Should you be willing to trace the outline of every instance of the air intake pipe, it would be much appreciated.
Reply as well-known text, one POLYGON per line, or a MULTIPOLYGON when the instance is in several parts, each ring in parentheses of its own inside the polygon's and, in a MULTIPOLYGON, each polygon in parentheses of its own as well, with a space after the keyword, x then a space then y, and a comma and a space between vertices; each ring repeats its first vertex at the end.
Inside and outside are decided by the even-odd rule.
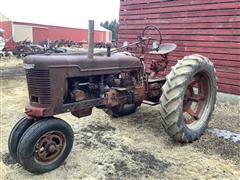
POLYGON ((94 51, 94 20, 89 20, 88 26, 89 24, 88 33, 88 57, 89 59, 93 59, 94 51))

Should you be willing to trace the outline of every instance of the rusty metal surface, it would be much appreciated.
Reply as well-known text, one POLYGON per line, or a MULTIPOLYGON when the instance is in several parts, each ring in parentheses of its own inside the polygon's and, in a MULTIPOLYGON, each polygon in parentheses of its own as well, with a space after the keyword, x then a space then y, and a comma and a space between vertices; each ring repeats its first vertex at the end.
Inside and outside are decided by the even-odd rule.
POLYGON ((33 118, 46 117, 51 116, 55 113, 54 112, 52 108, 43 108, 35 106, 33 106, 29 104, 27 104, 27 106, 25 108, 25 113, 29 118, 33 118))
MULTIPOLYGON (((77 68, 80 72, 79 73, 88 71, 90 72, 95 71, 103 73, 101 71, 101 70, 108 71, 112 72, 112 70, 120 70, 134 68, 142 68, 142 65, 138 58, 129 56, 114 56, 110 57, 100 56, 96 56, 92 59, 87 58, 86 55, 80 55, 76 54, 63 54, 41 55, 36 55, 28 56, 24 59, 24 63, 29 64, 34 64, 36 68, 44 69, 47 68, 68 68, 73 67, 77 68)), ((90 75, 92 74, 87 74, 90 75)))
POLYGON ((185 122, 187 125, 191 125, 192 124, 200 119, 204 111, 208 97, 209 94, 208 89, 208 85, 204 78, 204 72, 200 72, 194 76, 192 80, 188 86, 185 93, 183 103, 183 110, 185 114, 184 116, 185 118, 185 122))
POLYGON ((93 20, 89 20, 89 24, 88 35, 88 58, 91 59, 93 58, 94 50, 94 22, 93 20))
POLYGON ((134 93, 134 102, 136 106, 140 106, 143 101, 146 97, 146 87, 144 86, 135 86, 134 93))
POLYGON ((34 156, 35 160, 41 164, 49 164, 53 162, 59 158, 64 150, 66 146, 66 138, 64 134, 62 132, 58 131, 52 131, 46 133, 40 137, 34 148, 35 148, 35 151, 34 156))
POLYGON ((82 117, 88 116, 92 114, 92 107, 90 108, 78 109, 71 111, 71 114, 74 115, 74 116, 79 118, 82 117))

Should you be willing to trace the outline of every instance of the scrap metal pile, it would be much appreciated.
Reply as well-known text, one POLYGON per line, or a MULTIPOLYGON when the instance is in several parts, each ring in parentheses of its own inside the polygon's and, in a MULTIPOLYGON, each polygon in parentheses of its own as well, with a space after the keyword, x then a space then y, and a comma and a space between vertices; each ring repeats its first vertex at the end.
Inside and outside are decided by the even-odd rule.
MULTIPOLYGON (((36 43, 26 40, 18 42, 17 43, 11 39, 6 42, 5 43, 1 56, 7 56, 11 54, 15 55, 18 58, 24 57, 28 55, 38 54, 53 53, 76 52, 75 51, 79 48, 84 48, 87 43, 88 42, 78 42, 67 40, 58 40, 51 42, 47 40, 40 42, 36 43)), ((108 45, 108 43, 100 42, 96 42, 94 46, 96 48, 106 48, 108 45)), ((114 43, 110 46, 115 47, 115 43, 114 43)))
POLYGON ((18 58, 27 56, 28 55, 36 54, 53 53, 62 53, 67 52, 67 48, 73 47, 77 48, 81 48, 83 43, 79 42, 70 41, 58 40, 52 42, 46 41, 48 40, 37 43, 33 43, 25 40, 17 43, 16 46, 13 51, 13 54, 17 56, 18 58))

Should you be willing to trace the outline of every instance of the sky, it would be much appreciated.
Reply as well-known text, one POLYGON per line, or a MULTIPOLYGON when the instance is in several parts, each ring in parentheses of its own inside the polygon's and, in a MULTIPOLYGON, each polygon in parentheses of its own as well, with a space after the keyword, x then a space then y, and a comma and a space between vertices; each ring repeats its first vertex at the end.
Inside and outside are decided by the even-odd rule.
POLYGON ((98 26, 102 22, 106 20, 112 20, 117 19, 118 21, 119 16, 120 0, 60 0, 24 0, 1 0, 0 7, 0 12, 14 21, 28 22, 33 23, 38 23, 43 24, 64 26, 75 27, 80 27, 87 28, 88 20, 91 19, 95 20, 95 25, 98 26))

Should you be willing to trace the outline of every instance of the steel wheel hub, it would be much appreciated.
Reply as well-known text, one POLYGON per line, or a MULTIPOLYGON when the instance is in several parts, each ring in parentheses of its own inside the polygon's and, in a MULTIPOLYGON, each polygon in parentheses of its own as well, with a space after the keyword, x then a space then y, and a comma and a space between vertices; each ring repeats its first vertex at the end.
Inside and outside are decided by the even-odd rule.
POLYGON ((203 72, 198 72, 193 78, 189 84, 185 92, 183 103, 184 120, 186 125, 191 125, 195 123, 201 119, 201 117, 204 111, 208 97, 208 84, 206 78, 206 74, 205 76, 203 72))
POLYGON ((64 150, 66 145, 66 139, 65 135, 61 132, 57 131, 52 131, 50 132, 49 132, 40 137, 38 141, 35 146, 35 151, 34 155, 35 159, 36 160, 41 163, 47 164, 52 162, 58 159, 64 150))

